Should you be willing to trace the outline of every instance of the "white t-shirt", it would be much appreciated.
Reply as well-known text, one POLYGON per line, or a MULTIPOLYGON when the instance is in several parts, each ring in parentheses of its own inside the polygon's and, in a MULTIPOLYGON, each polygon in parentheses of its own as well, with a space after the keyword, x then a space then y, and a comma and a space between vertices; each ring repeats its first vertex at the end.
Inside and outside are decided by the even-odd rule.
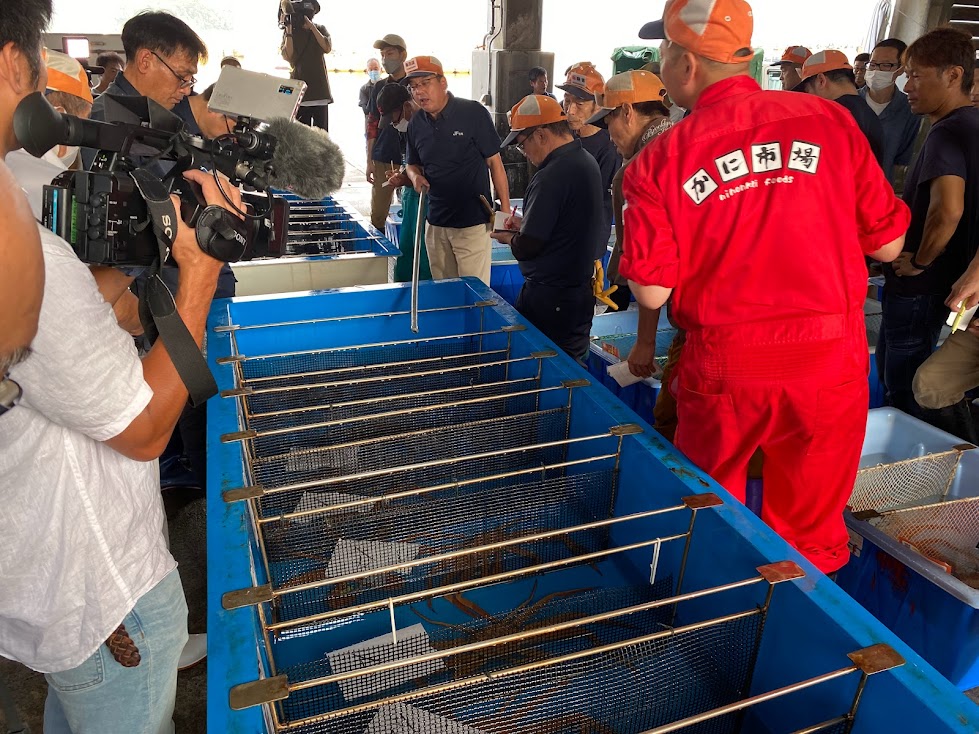
POLYGON ((882 103, 877 103, 867 94, 864 98, 870 107, 878 117, 880 116, 890 103, 890 101, 882 103))
POLYGON ((40 228, 46 272, 44 298, 32 354, 9 373, 24 391, 20 404, 0 417, 0 654, 42 672, 59 672, 76 667, 93 654, 141 597, 176 567, 164 537, 164 516, 157 462, 136 462, 101 443, 120 434, 153 398, 131 338, 118 326, 112 310, 100 295, 91 273, 63 240, 40 228))
POLYGON ((16 150, 7 154, 4 161, 10 169, 18 183, 26 194, 35 218, 41 221, 43 209, 43 186, 51 183, 55 177, 67 170, 61 162, 52 161, 49 157, 41 158, 36 158, 23 150, 16 150))

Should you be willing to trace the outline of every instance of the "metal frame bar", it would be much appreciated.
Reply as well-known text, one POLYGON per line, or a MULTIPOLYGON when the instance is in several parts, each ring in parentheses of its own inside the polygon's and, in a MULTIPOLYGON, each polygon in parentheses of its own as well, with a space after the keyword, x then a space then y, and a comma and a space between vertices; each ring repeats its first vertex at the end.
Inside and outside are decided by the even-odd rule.
POLYGON ((557 538, 563 535, 608 527, 632 521, 644 519, 685 509, 687 505, 679 505, 674 507, 664 508, 570 526, 544 532, 514 537, 504 540, 473 547, 469 547, 445 553, 417 558, 400 563, 360 572, 287 587, 272 588, 272 594, 275 598, 386 574, 410 570, 416 567, 448 561, 474 554, 503 549, 528 543, 557 538))
MULTIPOLYGON (((375 497, 366 497, 360 500, 344 502, 297 512, 284 513, 274 516, 264 516, 256 519, 258 526, 274 522, 289 521, 316 515, 346 510, 411 497, 417 497, 441 491, 497 480, 548 472, 556 469, 613 459, 616 454, 603 454, 572 461, 532 467, 430 486, 416 488, 375 497)), ((365 439, 361 441, 335 445, 322 449, 316 449, 298 454, 281 454, 274 457, 278 459, 287 456, 304 456, 325 451, 375 443, 379 439, 365 439)), ((422 435, 444 429, 432 429, 393 436, 388 438, 422 435)), ((466 425, 470 427, 481 424, 497 423, 500 419, 492 418, 466 425)), ((541 412, 520 414, 506 418, 514 418, 541 414, 541 412)), ((564 408, 557 408, 547 412, 562 412, 564 408)))
POLYGON ((850 711, 841 717, 798 731, 794 734, 810 734, 848 720, 847 733, 852 729, 863 692, 870 676, 903 665, 905 661, 900 655, 886 644, 878 644, 849 654, 852 665, 793 684, 761 694, 662 726, 642 732, 641 734, 667 734, 732 713, 739 712, 758 704, 786 696, 858 672, 862 674, 850 711))
MULTIPOLYGON (((558 440, 492 451, 445 458, 382 469, 378 469, 341 476, 331 477, 277 487, 263 488, 261 496, 266 496, 326 486, 353 480, 367 479, 410 471, 447 466, 464 462, 510 455, 540 449, 551 448, 573 444, 606 439, 612 437, 611 432, 589 436, 558 440)), ((229 492, 225 492, 226 499, 229 492)))
MULTIPOLYGON (((759 577, 686 594, 681 597, 673 597, 517 634, 469 644, 448 650, 313 680, 290 683, 285 675, 235 686, 230 692, 229 699, 232 709, 245 708, 262 703, 270 703, 286 698, 293 692, 376 672, 380 672, 434 659, 517 640, 526 639, 650 609, 745 587, 764 581, 771 587, 781 582, 804 576, 804 572, 792 563, 797 571, 794 575, 767 573, 768 566, 759 567, 759 577)), ((378 708, 382 706, 470 686, 490 678, 497 679, 542 669, 678 635, 710 628, 742 619, 767 614, 767 606, 755 608, 649 634, 496 671, 492 673, 449 682, 282 724, 284 729, 292 729, 378 708)), ((765 598, 770 601, 770 592, 765 598)))
POLYGON ((470 332, 393 341, 339 346, 320 349, 268 354, 260 355, 251 357, 240 355, 236 361, 247 362, 315 355, 375 348, 414 345, 426 343, 450 341, 496 334, 503 334, 513 330, 507 326, 497 330, 478 332, 470 332))
MULTIPOLYGON (((265 324, 237 325, 233 324, 218 326, 212 330, 216 333, 232 331, 241 331, 292 326, 335 322, 342 321, 388 317, 409 315, 411 311, 392 311, 390 312, 378 312, 321 318, 269 323, 265 324)), ((477 303, 426 309, 421 309, 419 313, 429 313, 466 310, 474 308, 483 308, 497 305, 498 301, 482 301, 477 303)))
MULTIPOLYGON (((326 388, 345 387, 364 384, 391 382, 413 378, 444 375, 456 372, 464 372, 489 367, 506 365, 508 369, 511 364, 538 361, 544 358, 540 356, 528 355, 529 356, 458 366, 441 368, 433 370, 401 373, 390 375, 381 375, 328 382, 305 383, 274 387, 253 389, 239 396, 244 397, 251 397, 276 393, 295 392, 306 390, 326 388)), ((329 407, 333 404, 316 406, 312 405, 297 409, 282 410, 274 413, 252 413, 252 417, 259 416, 287 414, 297 412, 305 412, 323 407, 329 407)))
POLYGON ((527 576, 539 575, 544 572, 574 565, 586 565, 603 560, 613 555, 620 554, 686 538, 685 532, 656 538, 594 552, 534 565, 512 571, 467 580, 373 602, 369 602, 340 609, 316 614, 301 618, 268 624, 268 630, 276 634, 284 630, 313 625, 333 619, 382 609, 392 604, 400 606, 460 592, 494 585, 501 582, 512 580, 527 576))
MULTIPOLYGON (((282 435, 370 420, 473 404, 484 402, 566 389, 562 386, 547 388, 541 388, 504 393, 465 400, 413 407, 379 413, 360 414, 328 421, 300 425, 262 431, 248 430, 243 432, 221 435, 221 441, 225 443, 259 438, 276 435, 282 435)), ((374 399, 367 399, 337 403, 327 407, 347 407, 360 404, 375 404, 381 402, 390 402, 395 400, 447 394, 464 390, 472 391, 473 387, 466 386, 458 388, 452 388, 374 399)), ((511 385, 523 382, 538 384, 536 377, 506 382, 488 383, 478 386, 482 388, 494 387, 507 384, 511 385)))

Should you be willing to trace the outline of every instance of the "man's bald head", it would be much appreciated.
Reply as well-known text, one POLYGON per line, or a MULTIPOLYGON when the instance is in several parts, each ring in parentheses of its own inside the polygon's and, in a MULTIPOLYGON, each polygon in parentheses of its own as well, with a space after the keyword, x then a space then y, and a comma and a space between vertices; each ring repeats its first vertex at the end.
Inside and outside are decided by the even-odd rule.
POLYGON ((748 75, 750 68, 750 58, 744 62, 732 63, 723 63, 698 55, 675 43, 664 40, 661 45, 661 78, 671 100, 685 109, 691 109, 705 89, 715 83, 735 76, 748 75))

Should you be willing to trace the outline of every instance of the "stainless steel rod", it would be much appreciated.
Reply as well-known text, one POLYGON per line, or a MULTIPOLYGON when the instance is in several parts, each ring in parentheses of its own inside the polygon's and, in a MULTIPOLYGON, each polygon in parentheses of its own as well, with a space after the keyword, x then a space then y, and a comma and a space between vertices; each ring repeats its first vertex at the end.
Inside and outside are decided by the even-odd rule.
POLYGON ((494 451, 451 457, 388 468, 380 469, 283 486, 264 489, 265 496, 315 487, 366 479, 423 469, 437 468, 469 461, 477 461, 483 459, 501 457, 533 450, 556 447, 611 438, 611 434, 606 433, 527 445, 494 451))
POLYGON ((421 366, 451 362, 458 360, 477 357, 492 357, 508 354, 508 349, 496 349, 492 350, 409 360, 370 364, 306 372, 288 373, 272 376, 245 379, 241 381, 242 385, 288 379, 326 375, 337 375, 411 365, 417 365, 421 366))
MULTIPOLYGON (((358 385, 381 382, 389 382, 403 379, 443 375, 449 373, 471 371, 489 367, 500 366, 524 362, 537 361, 537 357, 528 356, 511 359, 493 361, 468 365, 441 368, 434 370, 393 374, 317 383, 303 383, 276 387, 255 389, 247 397, 269 394, 321 388, 329 388, 358 385)), ((273 415, 287 413, 291 411, 276 411, 273 415)), ((317 406, 305 406, 310 409, 317 406)))
POLYGON ((382 706, 466 687, 478 683, 529 672, 610 652, 614 652, 625 647, 651 642, 680 634, 696 631, 759 615, 758 610, 748 610, 701 622, 679 627, 618 643, 602 646, 541 661, 530 663, 501 671, 448 682, 444 684, 390 697, 382 700, 362 704, 291 722, 284 726, 289 729, 297 728, 321 721, 326 721, 378 708, 382 706))
POLYGON ((412 266, 411 299, 411 315, 410 328, 413 333, 418 333, 419 329, 418 322, 418 296, 420 276, 421 242, 424 232, 424 221, 425 205, 427 197, 426 191, 422 190, 419 195, 415 228, 414 253, 412 266))
MULTIPOLYGON (((288 326, 307 325, 343 321, 408 315, 411 311, 391 311, 328 317, 261 324, 231 325, 214 328, 224 331, 230 330, 241 331, 272 328, 288 326)), ((431 308, 422 310, 423 313, 462 310, 466 310, 474 308, 481 308, 488 304, 465 304, 431 308)))
MULTIPOLYGON (((638 542, 581 555, 561 559, 498 574, 470 579, 418 592, 392 597, 395 603, 401 605, 484 586, 488 587, 498 583, 573 565, 587 565, 617 554, 647 548, 655 545, 684 539, 687 535, 683 533, 638 542)), ((279 631, 314 624, 332 619, 377 610, 389 604, 387 600, 346 607, 291 620, 268 624, 268 630, 279 631)))
POLYGON ((542 627, 466 644, 434 652, 347 671, 304 682, 294 688, 290 684, 290 690, 298 690, 336 683, 367 675, 379 674, 400 668, 442 659, 455 655, 477 651, 514 642, 518 642, 567 630, 607 621, 654 609, 757 584, 764 581, 761 576, 664 599, 657 600, 542 627))
POLYGON ((732 713, 803 690, 852 674, 859 669, 854 665, 761 694, 693 716, 642 732, 641 734, 666 734, 680 730, 684 728, 732 713))
POLYGON ((394 341, 348 345, 312 350, 306 350, 282 353, 267 354, 250 357, 246 356, 242 357, 243 362, 312 355, 327 354, 333 352, 343 352, 371 348, 389 347, 411 345, 432 342, 439 342, 506 333, 503 329, 497 329, 492 331, 472 332, 426 337, 422 339, 410 339, 394 341))
POLYGON ((360 507, 412 497, 416 497, 489 481, 494 481, 545 472, 600 461, 613 459, 616 454, 605 454, 572 461, 568 461, 486 476, 465 480, 461 480, 429 487, 420 488, 353 501, 345 502, 298 512, 289 513, 257 519, 257 524, 262 525, 274 522, 289 521, 326 513, 340 512, 360 507))
POLYGON ((273 596, 280 596, 368 578, 382 574, 409 571, 415 567, 428 565, 467 556, 553 538, 594 529, 602 528, 686 509, 686 504, 672 507, 664 508, 621 516, 529 535, 522 536, 474 547, 463 548, 455 551, 414 559, 400 563, 360 572, 287 587, 273 588, 273 596))
MULTIPOLYGON (((472 386, 457 387, 418 392, 401 395, 391 395, 378 398, 367 398, 306 408, 292 409, 293 413, 305 413, 321 410, 352 407, 360 405, 379 405, 383 403, 422 397, 428 397, 473 390, 472 386)), ((348 421, 331 421, 297 425, 257 432, 256 437, 297 433, 338 424, 338 422, 352 422, 348 421)), ((536 377, 506 382, 487 383, 477 387, 481 388, 490 388, 521 383, 537 383, 536 377)), ((420 407, 385 413, 364 414, 356 418, 367 419, 419 411, 420 407)), ((473 399, 469 401, 457 401, 453 403, 443 403, 433 406, 421 406, 428 410, 453 406, 477 401, 481 399, 473 399)), ((545 388, 541 391, 565 389, 557 386, 557 388, 545 388)), ((522 393, 514 392, 506 395, 515 396, 522 393)), ((526 391, 533 394, 539 390, 526 391)), ((257 417, 249 414, 249 418, 257 417)))

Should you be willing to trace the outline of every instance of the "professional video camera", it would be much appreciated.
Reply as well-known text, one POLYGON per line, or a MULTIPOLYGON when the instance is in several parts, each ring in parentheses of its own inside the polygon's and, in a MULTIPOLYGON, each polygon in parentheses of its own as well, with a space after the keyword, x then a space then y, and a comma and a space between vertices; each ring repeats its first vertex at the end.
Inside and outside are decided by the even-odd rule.
POLYGON ((279 29, 286 29, 287 27, 296 28, 302 28, 305 17, 312 20, 314 16, 320 12, 320 3, 316 0, 282 0, 279 7, 278 16, 279 29))
POLYGON ((267 193, 269 186, 292 190, 306 198, 321 198, 341 187, 343 172, 342 153, 326 135, 290 120, 302 98, 303 84, 226 66, 212 96, 211 108, 236 117, 234 131, 210 141, 186 134, 181 119, 144 97, 107 96, 106 116, 114 122, 96 122, 58 113, 39 92, 24 98, 14 113, 15 137, 28 152, 39 157, 56 145, 76 145, 99 150, 89 171, 66 171, 45 187, 43 223, 70 243, 83 262, 116 266, 149 266, 161 257, 160 232, 172 231, 174 222, 168 220, 169 192, 181 195, 181 218, 196 229, 198 244, 211 256, 229 262, 257 257, 277 257, 283 255, 288 214, 287 200, 267 193), (221 207, 207 206, 199 189, 180 175, 193 167, 222 173, 236 186, 243 184, 256 190, 244 195, 247 206, 240 219, 221 207), (255 109, 256 97, 265 88, 272 96, 255 109), (168 173, 162 174, 161 160, 174 162, 168 173))

